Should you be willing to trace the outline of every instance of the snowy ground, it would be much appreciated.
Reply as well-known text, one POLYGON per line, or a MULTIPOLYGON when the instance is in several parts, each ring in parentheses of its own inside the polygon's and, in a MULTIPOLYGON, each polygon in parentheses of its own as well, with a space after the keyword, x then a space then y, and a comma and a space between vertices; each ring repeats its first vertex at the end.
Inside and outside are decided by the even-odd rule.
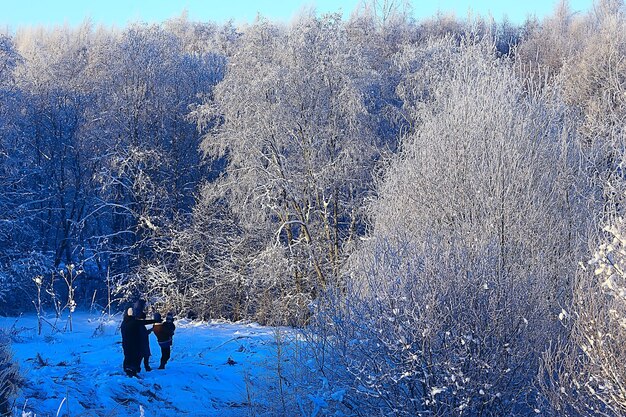
MULTIPOLYGON (((277 355, 282 349, 281 335, 286 331, 250 324, 176 322, 177 328, 172 349, 172 357, 165 370, 142 371, 139 378, 129 378, 121 371, 123 358, 119 328, 120 316, 107 318, 76 312, 73 319, 73 331, 55 331, 51 325, 44 323, 41 337, 37 333, 37 320, 34 314, 17 318, 0 318, 0 328, 11 333, 13 341, 13 353, 27 382, 15 405, 19 416, 23 412, 38 416, 240 416, 264 414, 257 411, 266 408, 263 404, 275 389, 277 355)), ((152 334, 150 340, 152 353, 151 364, 157 368, 161 350, 152 334)), ((64 320, 55 325, 60 329, 67 327, 64 320)))

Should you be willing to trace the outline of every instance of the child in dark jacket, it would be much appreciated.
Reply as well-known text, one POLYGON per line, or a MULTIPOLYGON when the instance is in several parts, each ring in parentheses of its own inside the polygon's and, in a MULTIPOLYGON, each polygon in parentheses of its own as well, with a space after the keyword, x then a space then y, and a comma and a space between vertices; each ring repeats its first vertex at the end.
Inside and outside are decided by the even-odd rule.
MULTIPOLYGON (((155 324, 152 329, 157 338, 161 351, 161 357, 159 369, 165 369, 165 366, 171 355, 171 347, 173 343, 173 337, 175 330, 175 325, 173 321, 173 315, 170 311, 166 316, 166 321, 160 324, 155 324)), ((156 319, 158 313, 154 315, 156 319)))

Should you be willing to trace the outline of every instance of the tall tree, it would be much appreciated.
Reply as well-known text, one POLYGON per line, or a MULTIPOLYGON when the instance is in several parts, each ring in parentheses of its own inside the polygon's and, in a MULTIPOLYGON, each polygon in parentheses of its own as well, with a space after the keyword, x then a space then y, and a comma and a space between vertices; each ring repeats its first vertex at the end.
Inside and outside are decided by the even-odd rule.
MULTIPOLYGON (((107 225, 97 237, 98 244, 111 260, 109 268, 126 283, 139 271, 141 266, 160 258, 155 249, 160 240, 168 238, 169 231, 178 215, 191 212, 199 179, 204 176, 205 169, 200 162, 199 137, 195 124, 186 118, 190 106, 200 99, 200 94, 208 90, 222 78, 225 63, 222 57, 214 53, 186 52, 182 39, 160 26, 134 25, 116 36, 105 40, 109 46, 99 59, 102 73, 98 81, 99 101, 90 134, 100 142, 104 156, 99 177, 104 192, 97 213, 105 213, 106 218, 101 220, 107 225)), ((178 29, 184 33, 184 27, 178 29)))
POLYGON ((39 233, 34 242, 41 242, 37 249, 54 252, 54 263, 70 262, 81 245, 77 241, 81 221, 88 210, 87 206, 91 201, 89 195, 95 191, 86 185, 84 180, 92 175, 81 134, 81 130, 91 98, 89 94, 85 69, 87 65, 91 26, 87 22, 76 30, 60 27, 48 31, 42 29, 22 32, 16 38, 25 63, 18 68, 17 77, 20 88, 26 92, 22 111, 23 125, 22 135, 28 154, 30 170, 24 177, 24 187, 38 196, 26 204, 31 214, 26 216, 39 233))
MULTIPOLYGON (((372 167, 377 155, 359 82, 360 54, 349 44, 340 16, 331 15, 320 18, 304 14, 286 30, 261 19, 245 30, 239 48, 230 61, 226 77, 216 90, 217 112, 208 106, 198 112, 198 117, 218 117, 223 121, 214 134, 206 135, 202 145, 208 156, 228 158, 228 168, 215 197, 224 196, 242 231, 257 237, 259 253, 278 255, 277 264, 285 268, 268 271, 278 284, 273 287, 278 300, 292 299, 294 303, 289 308, 303 309, 307 297, 329 284, 336 285, 346 246, 355 238, 360 221, 359 208, 366 194, 372 167)), ((253 273, 265 273, 248 262, 253 273)))

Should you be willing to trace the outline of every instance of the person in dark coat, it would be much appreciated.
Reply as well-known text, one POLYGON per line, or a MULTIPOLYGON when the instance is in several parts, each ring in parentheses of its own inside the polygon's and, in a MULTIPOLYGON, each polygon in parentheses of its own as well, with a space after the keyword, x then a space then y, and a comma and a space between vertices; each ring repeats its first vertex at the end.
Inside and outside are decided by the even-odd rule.
POLYGON ((148 331, 145 326, 147 325, 161 322, 160 318, 157 320, 146 320, 143 310, 146 301, 138 300, 133 307, 128 309, 125 313, 121 326, 122 342, 124 353, 124 370, 128 376, 137 376, 141 369, 141 361, 144 360, 144 364, 146 371, 150 371, 151 369, 148 363, 148 359, 150 355, 149 348, 148 331))
MULTIPOLYGON (((165 369, 166 364, 170 358, 171 354, 171 347, 173 343, 173 336, 176 328, 173 319, 173 315, 170 311, 166 316, 166 321, 161 324, 155 324, 152 329, 158 341, 161 351, 161 357, 159 369, 165 369)), ((160 319, 160 315, 156 312, 155 317, 160 319)))
POLYGON ((136 375, 140 370, 138 366, 141 360, 140 347, 140 335, 135 318, 133 314, 133 308, 129 308, 124 313, 121 328, 122 343, 124 355, 123 368, 126 374, 131 377, 136 375))
POLYGON ((144 299, 140 299, 135 302, 133 309, 140 312, 137 316, 141 325, 138 328, 140 336, 140 349, 139 368, 141 364, 142 359, 146 371, 151 371, 151 368, 149 364, 149 359, 151 355, 149 340, 149 335, 152 329, 148 330, 145 326, 149 324, 160 323, 161 319, 160 314, 157 321, 156 318, 153 320, 146 320, 146 314, 144 310, 146 303, 144 299))

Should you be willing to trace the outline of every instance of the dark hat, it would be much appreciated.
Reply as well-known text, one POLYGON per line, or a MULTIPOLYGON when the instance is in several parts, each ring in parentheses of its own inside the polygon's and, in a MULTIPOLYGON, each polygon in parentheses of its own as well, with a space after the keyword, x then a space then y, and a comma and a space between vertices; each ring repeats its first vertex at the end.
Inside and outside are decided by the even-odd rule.
POLYGON ((166 316, 166 321, 168 321, 172 322, 174 318, 173 319, 173 314, 172 312, 168 312, 166 316))
POLYGON ((142 299, 139 299, 134 303, 133 308, 134 313, 138 316, 143 312, 146 304, 146 301, 142 299))
POLYGON ((160 321, 162 320, 161 315, 161 314, 157 312, 155 313, 154 314, 154 320, 160 321))

